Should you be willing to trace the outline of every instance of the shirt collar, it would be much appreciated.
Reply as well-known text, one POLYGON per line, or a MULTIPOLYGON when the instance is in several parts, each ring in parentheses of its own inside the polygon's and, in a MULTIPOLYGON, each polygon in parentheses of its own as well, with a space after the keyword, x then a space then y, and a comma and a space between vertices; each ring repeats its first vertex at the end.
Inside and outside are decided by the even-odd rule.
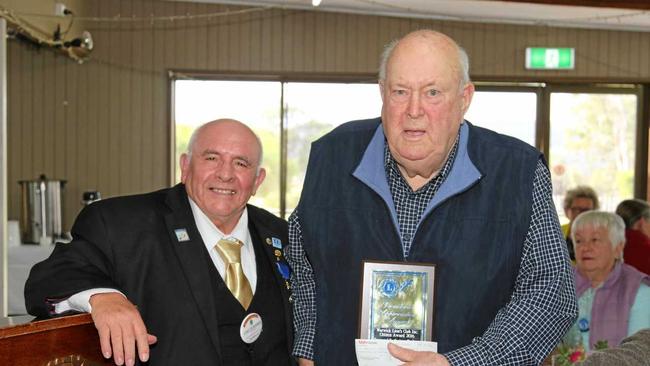
POLYGON ((425 184, 417 190, 413 191, 399 169, 398 164, 391 152, 386 141, 385 140, 384 155, 384 165, 390 188, 394 190, 393 185, 406 192, 417 194, 425 193, 430 190, 439 187, 440 183, 445 180, 449 173, 453 164, 458 149, 458 145, 460 134, 460 127, 454 142, 443 165, 436 174, 425 184), (393 179, 396 181, 391 181, 393 179))
MULTIPOLYGON (((372 138, 363 154, 359 163, 352 175, 376 192, 387 204, 393 218, 394 224, 398 227, 395 208, 385 173, 384 158, 385 137, 382 124, 379 123, 372 138)), ((471 161, 468 151, 469 128, 468 123, 461 123, 457 150, 455 158, 447 177, 429 204, 424 214, 425 215, 444 200, 453 195, 466 189, 481 179, 482 174, 471 161)))
POLYGON ((239 220, 233 230, 230 234, 226 234, 219 230, 216 226, 198 206, 192 199, 188 197, 197 228, 203 240, 207 247, 211 248, 220 240, 224 238, 235 238, 241 241, 246 246, 248 246, 250 242, 250 235, 248 231, 248 219, 247 208, 245 207, 239 220))

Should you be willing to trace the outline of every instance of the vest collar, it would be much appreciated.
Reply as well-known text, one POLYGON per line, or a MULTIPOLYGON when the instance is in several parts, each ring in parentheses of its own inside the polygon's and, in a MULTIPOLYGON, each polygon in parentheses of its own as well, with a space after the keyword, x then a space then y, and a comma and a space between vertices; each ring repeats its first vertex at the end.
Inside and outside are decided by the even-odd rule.
MULTIPOLYGON (((353 174, 358 179, 378 194, 385 202, 390 211, 395 227, 399 228, 395 207, 386 177, 384 161, 385 136, 381 122, 377 127, 374 134, 353 174)), ((470 130, 468 123, 462 122, 460 129, 460 136, 457 154, 449 175, 429 204, 421 217, 426 217, 435 207, 447 199, 467 189, 481 178, 481 174, 472 161, 468 153, 468 141, 470 130)))

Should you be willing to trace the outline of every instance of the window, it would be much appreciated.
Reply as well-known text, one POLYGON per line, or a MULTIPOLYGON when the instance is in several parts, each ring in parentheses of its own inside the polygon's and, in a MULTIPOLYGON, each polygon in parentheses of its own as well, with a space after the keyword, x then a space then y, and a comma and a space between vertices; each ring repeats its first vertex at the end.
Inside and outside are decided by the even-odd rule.
MULTIPOLYGON (((554 201, 561 220, 565 222, 562 201, 567 190, 579 184, 590 185, 598 192, 603 209, 612 211, 621 200, 633 197, 635 184, 645 184, 644 180, 635 177, 644 177, 646 172, 635 172, 638 118, 637 114, 638 92, 630 86, 583 87, 578 91, 565 87, 531 83, 523 85, 479 85, 465 118, 474 124, 520 139, 546 152, 552 177, 554 201)), ((196 80, 174 80, 174 109, 176 145, 176 182, 180 180, 178 165, 180 154, 186 150, 190 134, 197 125, 219 118, 234 118, 250 125, 262 139, 267 178, 251 203, 265 208, 282 217, 287 217, 298 203, 308 159, 311 142, 342 123, 352 120, 378 117, 381 110, 380 92, 376 83, 362 83, 196 80)))
POLYGON ((176 80, 174 92, 175 100, 175 183, 180 181, 179 156, 185 152, 192 131, 198 126, 206 122, 220 118, 233 118, 246 123, 260 136, 264 150, 263 165, 267 172, 267 178, 250 202, 285 218, 296 207, 302 187, 311 142, 342 123, 356 119, 371 118, 379 115, 381 108, 380 92, 377 84, 323 83, 254 81, 176 80), (287 161, 283 162, 281 143, 282 125, 286 126, 287 161), (287 187, 282 195, 282 186, 287 187), (281 124, 281 115, 285 118, 281 124))
POLYGON ((465 115, 465 119, 478 126, 484 127, 503 134, 515 137, 535 147, 535 142, 537 99, 536 94, 532 92, 522 92, 476 91, 469 109, 465 115))
POLYGON ((608 94, 552 92, 550 102, 550 155, 549 160, 553 182, 556 207, 561 218, 564 218, 562 203, 566 191, 578 185, 589 185, 597 192, 603 210, 614 211, 620 201, 633 197, 634 189, 635 147, 637 122, 637 96, 633 94, 608 94))
POLYGON ((253 81, 216 81, 176 80, 175 85, 175 134, 176 138, 175 155, 175 182, 180 182, 180 167, 179 163, 180 155, 187 151, 187 144, 194 129, 204 123, 221 118, 231 118, 239 120, 247 124, 259 135, 263 145, 263 164, 267 173, 265 180, 255 196, 251 198, 251 203, 267 209, 279 215, 280 159, 280 107, 278 103, 281 96, 281 84, 277 82, 253 81))
POLYGON ((285 106, 287 126, 287 149, 288 153, 287 170, 287 185, 286 202, 287 212, 292 212, 298 202, 307 166, 310 147, 310 143, 342 123, 353 120, 379 117, 381 109, 381 100, 378 84, 303 83, 286 83, 285 88, 285 106))

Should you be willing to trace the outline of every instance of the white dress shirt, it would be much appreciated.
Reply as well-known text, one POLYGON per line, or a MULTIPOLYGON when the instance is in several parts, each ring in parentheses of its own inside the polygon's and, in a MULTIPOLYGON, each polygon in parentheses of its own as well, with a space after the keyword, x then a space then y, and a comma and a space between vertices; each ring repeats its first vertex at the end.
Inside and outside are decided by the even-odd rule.
MULTIPOLYGON (((221 276, 225 280, 226 265, 220 256, 214 248, 218 241, 224 238, 235 238, 241 241, 243 244, 241 251, 241 264, 243 272, 250 284, 253 294, 255 293, 257 280, 256 269, 256 262, 253 244, 248 228, 248 219, 247 208, 245 208, 237 224, 231 233, 225 234, 219 230, 216 226, 198 206, 193 200, 188 197, 192 212, 195 222, 204 244, 211 258, 213 263, 221 276)), ((86 312, 90 313, 92 309, 89 300, 92 295, 100 293, 121 292, 115 289, 109 288, 95 288, 83 291, 73 295, 67 299, 55 304, 54 309, 57 314, 72 310, 82 312, 86 312)))
POLYGON ((243 244, 241 251, 241 264, 244 274, 249 281, 252 290, 254 295, 256 288, 256 263, 254 249, 248 228, 248 218, 247 209, 245 208, 238 222, 233 230, 230 234, 223 234, 214 224, 201 210, 192 200, 188 198, 189 199, 196 225, 213 262, 224 281, 226 266, 221 257, 214 248, 218 241, 224 238, 234 238, 240 240, 243 244))

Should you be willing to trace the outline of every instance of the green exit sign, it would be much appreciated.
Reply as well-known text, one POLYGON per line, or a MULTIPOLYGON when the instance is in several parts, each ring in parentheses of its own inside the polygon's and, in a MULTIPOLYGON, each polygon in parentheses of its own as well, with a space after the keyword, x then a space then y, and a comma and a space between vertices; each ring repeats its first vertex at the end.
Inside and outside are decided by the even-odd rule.
POLYGON ((574 69, 575 65, 575 48, 552 48, 528 47, 526 50, 526 69, 544 69, 548 70, 567 69, 574 69))

